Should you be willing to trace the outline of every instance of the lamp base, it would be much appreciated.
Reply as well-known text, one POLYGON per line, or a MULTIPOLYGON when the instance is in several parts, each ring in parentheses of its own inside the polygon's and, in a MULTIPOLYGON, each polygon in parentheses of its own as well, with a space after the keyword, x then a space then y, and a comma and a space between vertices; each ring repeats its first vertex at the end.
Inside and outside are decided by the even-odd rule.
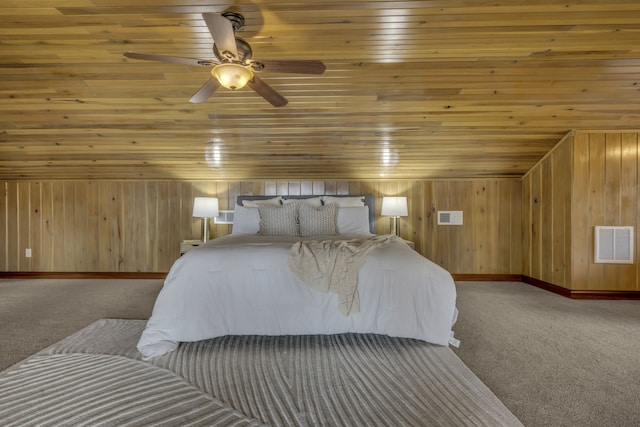
POLYGON ((201 228, 202 234, 201 232, 202 240, 203 242, 207 242, 210 238, 210 218, 202 218, 202 223, 201 228))
POLYGON ((390 217, 390 234, 398 236, 400 235, 399 218, 400 217, 390 217))

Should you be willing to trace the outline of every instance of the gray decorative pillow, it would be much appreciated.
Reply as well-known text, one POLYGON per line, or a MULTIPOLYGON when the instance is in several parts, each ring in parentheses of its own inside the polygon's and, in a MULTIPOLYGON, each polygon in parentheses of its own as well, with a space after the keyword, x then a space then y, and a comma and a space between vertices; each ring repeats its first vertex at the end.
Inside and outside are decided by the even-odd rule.
POLYGON ((320 196, 316 197, 300 199, 285 199, 283 200, 283 204, 294 203, 306 203, 310 205, 315 207, 319 207, 323 205, 322 200, 323 199, 320 196))
POLYGON ((283 204, 282 196, 278 196, 270 199, 258 200, 243 200, 241 205, 247 208, 256 208, 261 204, 267 204, 279 206, 283 204))
POLYGON ((270 236, 298 236, 297 208, 297 204, 288 204, 280 206, 268 204, 259 204, 258 209, 260 218, 259 231, 259 235, 270 236))
POLYGON ((364 196, 339 197, 329 196, 322 196, 323 204, 327 205, 331 203, 335 203, 339 208, 346 207, 356 207, 365 206, 364 200, 364 196))
POLYGON ((327 236, 337 234, 336 223, 337 209, 335 204, 328 204, 321 207, 314 207, 304 203, 300 203, 299 206, 298 215, 300 230, 300 235, 304 237, 311 236, 327 236))

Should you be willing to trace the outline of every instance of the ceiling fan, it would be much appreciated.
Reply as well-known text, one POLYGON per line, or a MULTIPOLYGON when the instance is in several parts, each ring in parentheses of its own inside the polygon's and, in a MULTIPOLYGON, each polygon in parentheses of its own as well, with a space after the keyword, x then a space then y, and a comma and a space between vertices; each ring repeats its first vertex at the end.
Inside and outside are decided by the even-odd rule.
POLYGON ((256 73, 267 71, 306 74, 322 74, 326 68, 321 60, 263 60, 259 61, 252 59, 252 50, 249 44, 240 37, 236 37, 235 33, 244 23, 244 18, 241 14, 234 12, 225 12, 221 14, 215 13, 202 13, 203 18, 214 41, 213 48, 215 59, 199 59, 130 52, 124 54, 127 58, 203 66, 212 66, 211 72, 212 76, 190 99, 190 103, 201 103, 205 101, 221 86, 234 90, 239 89, 247 85, 269 102, 275 107, 282 107, 288 103, 287 99, 258 77, 256 73))

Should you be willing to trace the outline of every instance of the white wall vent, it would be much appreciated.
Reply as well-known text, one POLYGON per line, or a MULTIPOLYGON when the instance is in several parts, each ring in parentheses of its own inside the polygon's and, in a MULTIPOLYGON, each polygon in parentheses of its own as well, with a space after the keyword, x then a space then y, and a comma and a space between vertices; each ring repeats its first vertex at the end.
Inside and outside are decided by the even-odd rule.
POLYGON ((463 225, 463 211, 437 211, 437 225, 463 225))
POLYGON ((594 262, 599 263, 631 264, 635 261, 633 259, 634 237, 634 227, 630 226, 595 226, 595 239, 594 262))
POLYGON ((234 215, 234 211, 232 210, 220 210, 218 216, 214 217, 214 223, 217 224, 233 224, 234 215))

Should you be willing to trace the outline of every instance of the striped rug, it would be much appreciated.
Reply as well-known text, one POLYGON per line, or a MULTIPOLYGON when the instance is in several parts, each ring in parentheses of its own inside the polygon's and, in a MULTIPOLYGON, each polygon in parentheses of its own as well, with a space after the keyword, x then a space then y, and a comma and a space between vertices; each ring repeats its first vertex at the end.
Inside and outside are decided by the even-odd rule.
POLYGON ((418 341, 374 335, 293 336, 277 337, 250 336, 222 338, 183 344, 174 352, 148 362, 143 362, 135 347, 146 321, 105 319, 97 322, 5 371, 0 374, 0 418, 2 426, 262 426, 517 426, 521 424, 482 382, 470 371, 450 349, 418 341))

